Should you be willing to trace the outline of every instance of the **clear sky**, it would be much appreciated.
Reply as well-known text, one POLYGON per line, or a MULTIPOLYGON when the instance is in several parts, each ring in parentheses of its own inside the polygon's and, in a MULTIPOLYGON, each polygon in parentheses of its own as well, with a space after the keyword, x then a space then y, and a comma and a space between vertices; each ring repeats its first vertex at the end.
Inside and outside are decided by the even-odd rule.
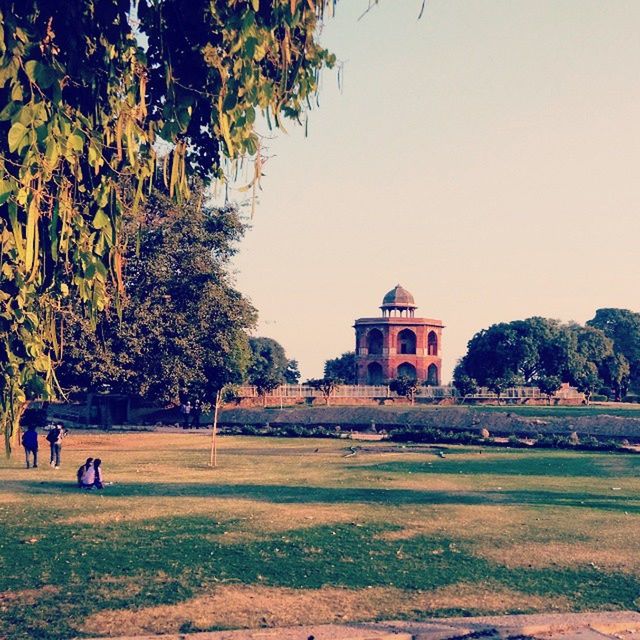
POLYGON ((257 306, 261 319, 258 334, 274 337, 300 365, 303 378, 321 376, 324 360, 354 348, 353 319, 378 314, 382 296, 398 282, 414 294, 419 314, 445 321, 443 380, 447 380, 472 335, 489 324, 537 315, 584 322, 600 307, 624 307, 638 311, 640 271, 640 3, 636 0, 429 0, 422 19, 417 21, 420 0, 385 0, 358 22, 368 0, 341 0, 336 17, 327 21, 322 40, 344 63, 344 85, 340 93, 334 73, 324 74, 319 108, 310 113, 308 137, 293 125, 268 142, 269 152, 259 203, 236 264, 238 286, 257 306))

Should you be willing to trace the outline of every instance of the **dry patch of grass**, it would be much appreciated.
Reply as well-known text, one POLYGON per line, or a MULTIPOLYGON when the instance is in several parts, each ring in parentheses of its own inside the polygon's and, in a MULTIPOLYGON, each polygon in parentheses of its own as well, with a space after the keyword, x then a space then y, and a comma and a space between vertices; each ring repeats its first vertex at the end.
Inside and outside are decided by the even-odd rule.
POLYGON ((470 539, 496 537, 502 540, 505 535, 513 535, 531 520, 531 511, 525 508, 508 506, 484 505, 438 505, 419 509, 398 509, 398 513, 390 520, 403 528, 382 533, 381 538, 388 540, 404 540, 423 535, 441 535, 447 537, 470 539))
POLYGON ((566 609, 568 605, 564 598, 549 598, 528 595, 496 585, 477 585, 461 583, 426 593, 379 587, 360 590, 327 587, 320 589, 293 589, 262 586, 231 585, 219 586, 210 593, 176 605, 164 605, 137 609, 104 611, 88 617, 81 626, 84 632, 105 635, 177 633, 184 624, 200 629, 219 627, 249 628, 360 621, 453 608, 463 608, 469 611, 491 611, 497 614, 516 611, 545 611, 566 609))
POLYGON ((498 564, 503 564, 511 568, 529 567, 534 568, 546 568, 556 566, 562 566, 574 568, 580 565, 593 565, 597 568, 615 571, 622 571, 640 574, 640 558, 637 550, 624 549, 607 545, 603 548, 595 546, 591 543, 575 542, 553 542, 547 543, 525 542, 520 544, 508 545, 498 548, 484 548, 477 554, 498 564))
POLYGON ((38 589, 29 589, 14 591, 0 592, 0 611, 7 605, 17 603, 21 605, 33 605, 40 599, 46 596, 55 595, 60 591, 58 587, 50 585, 46 585, 38 589))

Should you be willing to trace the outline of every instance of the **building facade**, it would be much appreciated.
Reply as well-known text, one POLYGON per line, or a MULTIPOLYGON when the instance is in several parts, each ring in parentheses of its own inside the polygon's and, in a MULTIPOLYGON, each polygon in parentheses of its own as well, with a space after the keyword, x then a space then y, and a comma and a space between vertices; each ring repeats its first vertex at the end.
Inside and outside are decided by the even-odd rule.
POLYGON ((382 317, 360 318, 355 321, 357 384, 383 384, 402 375, 435 385, 441 384, 442 342, 442 331, 444 327, 441 320, 415 317, 416 306, 412 295, 402 286, 398 285, 385 295, 381 307, 382 317))

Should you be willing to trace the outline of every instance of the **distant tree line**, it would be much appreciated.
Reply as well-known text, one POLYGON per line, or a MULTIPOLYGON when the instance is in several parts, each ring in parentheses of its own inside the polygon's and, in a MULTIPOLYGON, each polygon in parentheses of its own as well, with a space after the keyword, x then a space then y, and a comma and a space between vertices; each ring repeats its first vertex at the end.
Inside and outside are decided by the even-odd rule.
POLYGON ((595 316, 583 326, 540 317, 495 324, 475 334, 468 344, 466 353, 454 370, 454 384, 463 396, 472 393, 478 386, 487 387, 499 395, 508 387, 520 385, 538 386, 549 397, 566 381, 585 393, 588 399, 594 393, 600 392, 616 400, 624 398, 628 391, 640 389, 640 314, 624 309, 598 309, 595 316))

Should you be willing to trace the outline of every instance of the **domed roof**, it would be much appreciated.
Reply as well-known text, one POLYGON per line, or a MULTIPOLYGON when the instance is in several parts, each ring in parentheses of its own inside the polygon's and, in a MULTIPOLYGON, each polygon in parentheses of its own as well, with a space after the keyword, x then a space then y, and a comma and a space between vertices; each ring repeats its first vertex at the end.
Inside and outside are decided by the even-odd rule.
POLYGON ((395 288, 390 291, 384 296, 381 308, 416 308, 414 299, 411 293, 398 284, 395 288))

